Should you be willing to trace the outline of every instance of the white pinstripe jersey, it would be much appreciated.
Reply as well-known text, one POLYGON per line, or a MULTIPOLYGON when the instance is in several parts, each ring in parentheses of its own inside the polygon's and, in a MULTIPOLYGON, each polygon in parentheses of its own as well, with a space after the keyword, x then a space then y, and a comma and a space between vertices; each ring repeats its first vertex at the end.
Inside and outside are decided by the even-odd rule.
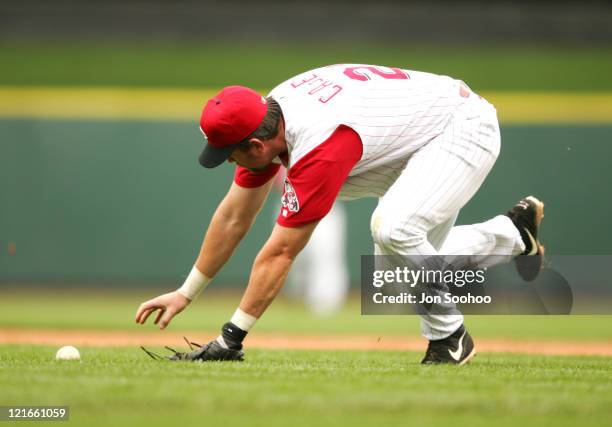
POLYGON ((339 125, 348 125, 360 135, 363 146, 363 156, 352 169, 339 194, 341 199, 352 199, 371 196, 378 197, 383 195, 400 174, 409 158, 414 152, 441 133, 449 122, 454 111, 467 100, 469 91, 463 82, 448 77, 427 73, 380 66, 357 64, 338 64, 305 72, 282 83, 272 90, 269 94, 280 104, 284 114, 289 155, 289 168, 309 152, 328 138, 339 125))

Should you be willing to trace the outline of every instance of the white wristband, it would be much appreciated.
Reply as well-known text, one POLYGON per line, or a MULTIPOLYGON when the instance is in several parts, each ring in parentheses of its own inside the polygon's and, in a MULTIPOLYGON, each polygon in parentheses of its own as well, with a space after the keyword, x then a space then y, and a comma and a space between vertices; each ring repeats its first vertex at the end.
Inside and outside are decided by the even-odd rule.
POLYGON ((245 312, 238 307, 230 321, 232 323, 244 331, 248 332, 252 327, 258 319, 255 317, 245 312))
POLYGON ((186 279, 184 283, 177 291, 191 301, 197 298, 201 291, 206 288, 212 279, 208 277, 202 273, 194 266, 186 279))

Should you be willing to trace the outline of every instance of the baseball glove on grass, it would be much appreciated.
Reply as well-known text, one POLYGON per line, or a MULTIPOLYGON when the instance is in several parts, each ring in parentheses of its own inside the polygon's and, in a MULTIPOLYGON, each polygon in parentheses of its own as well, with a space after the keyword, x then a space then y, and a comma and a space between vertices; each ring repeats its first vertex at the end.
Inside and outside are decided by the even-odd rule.
POLYGON ((217 340, 213 340, 205 345, 201 345, 190 341, 184 337, 191 350, 188 352, 179 352, 169 347, 164 347, 175 354, 168 356, 161 356, 150 351, 143 347, 140 348, 146 352, 149 356, 155 360, 186 361, 243 361, 244 352, 240 350, 235 350, 221 346, 217 340))

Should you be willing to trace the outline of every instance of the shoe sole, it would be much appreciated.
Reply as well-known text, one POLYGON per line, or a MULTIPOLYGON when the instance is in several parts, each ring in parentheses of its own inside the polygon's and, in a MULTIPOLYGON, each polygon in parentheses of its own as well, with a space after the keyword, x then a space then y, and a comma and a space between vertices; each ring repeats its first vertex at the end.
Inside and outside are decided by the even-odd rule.
POLYGON ((544 203, 535 197, 533 196, 529 196, 525 198, 535 204, 536 210, 536 214, 535 223, 537 227, 539 227, 544 216, 544 207, 545 207, 544 203))
POLYGON ((420 363, 425 366, 447 365, 456 366, 460 366, 464 365, 468 363, 475 357, 477 352, 475 348, 473 348, 471 352, 459 362, 457 363, 453 363, 449 361, 443 361, 432 363, 420 363))
MULTIPOLYGON (((528 196, 527 199, 531 201, 535 204, 536 210, 536 216, 535 221, 538 232, 544 215, 544 210, 545 204, 534 196, 528 196)), ((544 245, 542 245, 538 237, 536 242, 538 249, 538 253, 536 254, 543 258, 545 249, 544 245)))
POLYGON ((468 363, 475 357, 476 353, 476 349, 474 347, 471 352, 460 362, 459 361, 458 366, 460 366, 464 365, 468 363))
MULTIPOLYGON (((528 256, 524 255, 515 258, 516 267, 519 274, 525 281, 532 281, 538 276, 543 264, 545 248, 538 239, 536 239, 537 251, 535 255, 528 256)), ((534 204, 536 213, 535 214, 535 225, 539 230, 544 214, 544 210, 545 204, 534 196, 529 196, 524 198, 534 204)))

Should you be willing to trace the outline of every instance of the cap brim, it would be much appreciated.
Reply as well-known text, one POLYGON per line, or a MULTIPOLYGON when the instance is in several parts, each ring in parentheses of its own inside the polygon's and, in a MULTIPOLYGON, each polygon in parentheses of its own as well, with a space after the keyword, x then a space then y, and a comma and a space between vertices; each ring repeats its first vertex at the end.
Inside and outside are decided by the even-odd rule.
POLYGON ((214 168, 218 166, 227 160, 238 144, 231 145, 219 148, 214 147, 208 143, 206 143, 205 147, 199 157, 199 162, 203 167, 208 168, 214 168))

